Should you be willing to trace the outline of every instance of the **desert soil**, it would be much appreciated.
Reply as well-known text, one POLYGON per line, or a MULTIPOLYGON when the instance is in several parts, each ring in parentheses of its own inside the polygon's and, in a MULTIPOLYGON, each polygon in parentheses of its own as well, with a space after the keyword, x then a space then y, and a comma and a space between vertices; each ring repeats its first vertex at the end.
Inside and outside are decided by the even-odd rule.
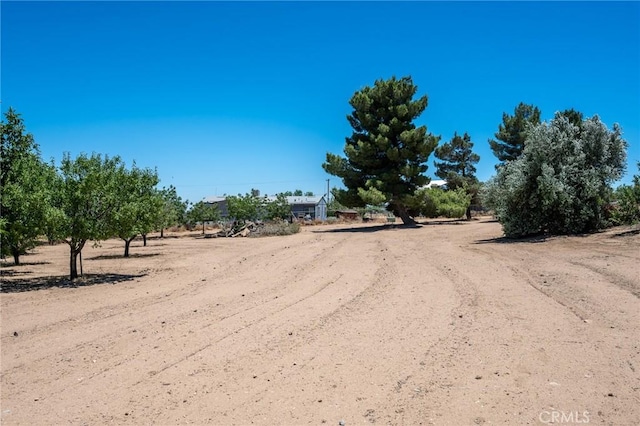
POLYGON ((382 224, 310 226, 294 236, 258 238, 195 238, 196 234, 149 239, 147 248, 135 240, 130 258, 122 259, 123 241, 111 240, 83 250, 84 277, 72 288, 63 278, 68 272, 68 246, 43 246, 23 258, 24 265, 14 267, 8 259, 2 267, 1 324, 1 424, 204 424, 225 425, 370 424, 443 425, 581 423, 620 425, 640 425, 640 233, 623 227, 592 235, 511 241, 502 239, 500 225, 487 218, 470 222, 430 221, 412 229, 382 224))

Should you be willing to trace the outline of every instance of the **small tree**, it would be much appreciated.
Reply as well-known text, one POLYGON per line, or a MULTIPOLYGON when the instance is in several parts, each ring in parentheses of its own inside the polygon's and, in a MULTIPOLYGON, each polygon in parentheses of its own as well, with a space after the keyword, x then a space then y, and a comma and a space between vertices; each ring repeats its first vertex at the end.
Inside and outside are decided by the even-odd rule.
POLYGON ((161 188, 163 189, 157 192, 162 200, 162 207, 157 218, 156 229, 160 230, 160 238, 164 237, 163 233, 164 229, 175 225, 184 223, 188 204, 188 201, 183 201, 181 197, 177 194, 176 188, 171 184, 168 188, 161 188))
POLYGON ((238 196, 231 196, 227 197, 227 202, 229 217, 233 218, 237 223, 238 226, 242 226, 248 221, 254 221, 264 217, 264 199, 256 197, 251 194, 247 194, 243 196, 239 194, 238 196))
MULTIPOLYGON (((463 188, 470 196, 473 202, 477 202, 478 188, 479 184, 475 175, 476 169, 475 165, 479 162, 480 157, 472 151, 473 145, 470 136, 466 133, 461 137, 456 132, 450 142, 443 144, 435 149, 435 156, 442 162, 434 162, 437 176, 447 181, 447 187, 452 190, 463 188)), ((471 209, 469 204, 466 211, 466 216, 467 220, 471 220, 471 209)))
POLYGON ((414 121, 427 108, 427 96, 414 99, 418 89, 409 76, 398 79, 394 77, 388 80, 377 80, 373 87, 367 87, 355 93, 350 101, 353 111, 347 118, 353 129, 352 135, 347 138, 344 150, 346 158, 328 152, 323 168, 329 173, 341 178, 347 190, 340 190, 335 194, 338 201, 343 204, 354 207, 363 207, 367 202, 364 198, 369 193, 375 198, 379 193, 383 194, 389 210, 402 219, 405 224, 415 223, 406 206, 408 200, 417 188, 426 184, 430 180, 423 174, 427 169, 426 161, 437 144, 439 138, 427 133, 426 126, 415 127, 414 121))
POLYGON ((217 222, 220 218, 220 214, 218 209, 216 205, 207 203, 203 201, 199 201, 193 205, 187 212, 188 221, 192 223, 202 222, 202 234, 205 234, 205 228, 206 222, 217 222))
POLYGON ((115 178, 117 182, 114 193, 117 202, 109 217, 109 225, 113 233, 125 242, 124 257, 129 257, 130 242, 139 234, 145 235, 152 230, 162 207, 160 198, 156 194, 154 188, 159 180, 156 172, 149 169, 140 169, 134 164, 130 171, 122 167, 118 168, 115 178))
POLYGON ((291 217, 291 207, 288 202, 286 196, 283 194, 277 194, 276 199, 265 204, 266 215, 265 219, 272 220, 280 219, 282 220, 287 219, 291 217))
POLYGON ((525 149, 521 157, 504 165, 487 187, 487 201, 493 206, 507 236, 517 237, 544 232, 559 234, 588 232, 606 226, 606 209, 611 193, 610 184, 618 179, 624 174, 627 142, 621 137, 621 129, 616 123, 610 131, 596 116, 583 121, 581 126, 576 126, 561 112, 548 124, 544 123, 528 129, 525 149))
POLYGON ((112 221, 111 216, 118 205, 117 190, 119 183, 118 177, 125 165, 118 156, 111 158, 107 156, 103 158, 98 154, 92 154, 89 158, 84 154, 79 155, 74 161, 67 152, 63 157, 60 169, 60 179, 56 179, 51 218, 55 219, 50 225, 51 232, 57 239, 63 239, 70 246, 70 280, 78 278, 77 259, 88 240, 100 241, 112 236, 112 221))
POLYGON ((496 140, 490 139, 489 142, 491 149, 500 162, 505 163, 517 159, 522 154, 525 144, 527 130, 531 127, 540 124, 540 111, 536 106, 525 104, 521 102, 514 110, 514 115, 509 115, 503 112, 503 123, 499 125, 499 129, 495 136, 496 140))

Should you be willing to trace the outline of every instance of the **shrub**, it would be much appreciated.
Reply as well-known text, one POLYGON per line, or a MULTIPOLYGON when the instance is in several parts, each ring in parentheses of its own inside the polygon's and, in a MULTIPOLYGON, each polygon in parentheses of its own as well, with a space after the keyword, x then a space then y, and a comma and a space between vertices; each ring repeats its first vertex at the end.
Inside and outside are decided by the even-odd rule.
POLYGON ((272 222, 266 223, 260 226, 258 230, 250 235, 255 236, 280 236, 291 235, 300 232, 300 224, 296 222, 290 223, 284 221, 282 222, 272 222))
POLYGON ((611 193, 610 184, 622 176, 625 166, 627 142, 621 138, 621 130, 617 124, 610 131, 596 116, 575 124, 571 122, 559 112, 550 123, 544 123, 528 129, 523 154, 516 160, 508 162, 499 168, 498 175, 488 183, 484 191, 484 201, 487 206, 494 209, 506 236, 518 237, 545 232, 553 234, 583 233, 607 226, 606 209, 611 193))

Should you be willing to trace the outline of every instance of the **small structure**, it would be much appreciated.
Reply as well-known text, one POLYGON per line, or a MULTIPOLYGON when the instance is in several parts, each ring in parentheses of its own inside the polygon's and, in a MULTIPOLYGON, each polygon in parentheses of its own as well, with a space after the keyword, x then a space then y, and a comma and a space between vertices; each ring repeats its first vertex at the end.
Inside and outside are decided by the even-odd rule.
POLYGON ((334 213, 336 213, 336 217, 340 219, 351 220, 357 220, 358 218, 358 212, 354 210, 338 210, 334 213))
POLYGON ((324 221, 327 217, 327 204, 324 196, 287 196, 287 201, 291 208, 292 215, 295 219, 320 220, 324 221))

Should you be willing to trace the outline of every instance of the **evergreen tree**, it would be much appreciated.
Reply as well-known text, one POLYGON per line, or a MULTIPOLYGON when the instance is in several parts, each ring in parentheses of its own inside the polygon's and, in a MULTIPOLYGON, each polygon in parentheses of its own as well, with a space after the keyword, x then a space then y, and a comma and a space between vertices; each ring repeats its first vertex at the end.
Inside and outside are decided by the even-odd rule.
POLYGON ((521 154, 524 149, 527 129, 540 123, 540 111, 536 106, 525 104, 521 102, 515 109, 513 117, 503 112, 503 123, 499 125, 499 129, 495 136, 496 140, 489 139, 490 147, 499 161, 503 163, 517 159, 521 154))
POLYGON ((328 152, 323 168, 330 174, 340 177, 347 189, 337 191, 336 196, 340 203, 353 207, 363 207, 366 203, 365 199, 378 198, 382 194, 389 210, 399 217, 407 224, 415 223, 407 208, 407 202, 417 188, 426 184, 430 180, 423 174, 427 169, 426 161, 438 143, 439 138, 427 132, 426 126, 415 127, 414 121, 426 109, 428 101, 426 95, 414 100, 418 89, 410 77, 397 78, 393 77, 388 80, 377 80, 373 87, 366 87, 356 92, 350 100, 353 111, 347 118, 353 129, 352 135, 346 138, 344 151, 346 158, 328 152))
MULTIPOLYGON (((435 149, 435 156, 442 162, 434 162, 437 176, 447 181, 447 187, 452 190, 463 188, 471 198, 472 203, 477 202, 478 186, 478 181, 475 175, 476 171, 475 165, 479 162, 480 157, 472 151, 473 145, 470 136, 466 133, 461 137, 456 132, 450 142, 445 143, 435 149)), ((469 204, 466 210, 466 216, 469 221, 471 218, 471 209, 469 204)))

